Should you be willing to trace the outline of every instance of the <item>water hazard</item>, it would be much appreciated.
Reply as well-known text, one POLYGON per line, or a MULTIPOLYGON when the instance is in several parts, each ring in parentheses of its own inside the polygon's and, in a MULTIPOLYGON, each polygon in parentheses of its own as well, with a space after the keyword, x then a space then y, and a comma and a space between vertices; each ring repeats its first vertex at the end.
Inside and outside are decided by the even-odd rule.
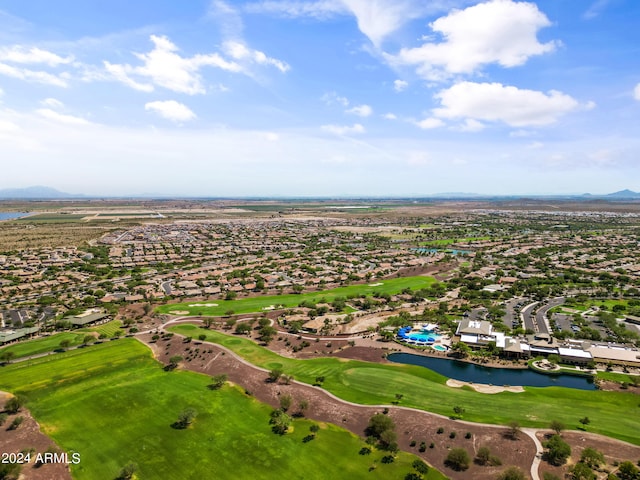
POLYGON ((591 378, 582 377, 564 374, 554 375, 545 375, 526 369, 511 369, 487 367, 451 359, 429 357, 405 353, 393 353, 386 358, 393 362, 426 367, 444 376, 457 380, 476 383, 499 385, 544 387, 556 386, 586 390, 595 390, 596 386, 591 378))

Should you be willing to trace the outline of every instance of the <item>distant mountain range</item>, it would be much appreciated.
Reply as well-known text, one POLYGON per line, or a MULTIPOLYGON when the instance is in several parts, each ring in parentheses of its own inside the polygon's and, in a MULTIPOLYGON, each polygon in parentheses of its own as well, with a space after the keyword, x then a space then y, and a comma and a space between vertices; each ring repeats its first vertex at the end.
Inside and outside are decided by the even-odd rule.
MULTIPOLYGON (((440 199, 444 200, 465 199, 494 199, 507 198, 511 199, 526 198, 544 198, 596 200, 640 200, 640 193, 626 189, 613 193, 596 195, 588 193, 580 195, 493 195, 461 192, 439 193, 428 195, 409 195, 405 197, 397 196, 382 197, 376 196, 375 200, 386 199, 393 200, 406 198, 421 199, 440 199)), ((96 198, 83 194, 71 194, 46 186, 32 186, 24 188, 18 188, 0 189, 0 199, 47 200, 85 198, 96 198)), ((127 198, 192 198, 185 195, 168 196, 167 195, 147 195, 127 196, 127 198)), ((260 197, 265 200, 277 197, 260 197)), ((319 196, 314 198, 318 200, 326 197, 319 196)), ((345 195, 344 199, 353 198, 345 195)), ((197 198, 208 198, 203 196, 197 198)), ((239 199, 244 197, 233 197, 239 199)), ((364 200, 364 197, 357 197, 364 200)))
POLYGON ((85 195, 76 195, 63 192, 50 187, 42 186, 30 186, 32 187, 20 188, 0 189, 0 199, 65 199, 83 197, 85 195))

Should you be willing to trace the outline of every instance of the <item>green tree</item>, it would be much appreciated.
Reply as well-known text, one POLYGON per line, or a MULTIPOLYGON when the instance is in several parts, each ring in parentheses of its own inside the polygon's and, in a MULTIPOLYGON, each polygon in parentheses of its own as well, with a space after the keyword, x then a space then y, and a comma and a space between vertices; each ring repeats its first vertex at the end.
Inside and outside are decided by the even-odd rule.
POLYGON ((251 330, 252 328, 250 324, 246 322, 241 322, 236 325, 235 332, 238 334, 248 334, 251 330))
POLYGON ((122 468, 116 480, 131 480, 137 470, 137 466, 133 463, 129 463, 122 468))
POLYGON ((429 470, 429 467, 421 460, 418 459, 413 461, 412 466, 419 474, 427 474, 429 470))
POLYGON ((502 472, 498 475, 497 480, 525 480, 525 475, 522 470, 515 466, 511 466, 502 472))
POLYGON ((559 435, 555 434, 548 441, 543 444, 547 451, 545 454, 546 459, 553 465, 559 466, 565 463, 567 459, 571 454, 571 449, 568 443, 565 442, 559 435))
POLYGON ((521 431, 520 424, 516 421, 511 421, 508 425, 508 429, 506 433, 507 437, 512 439, 513 440, 517 440, 519 437, 521 431))
POLYGON ((638 468, 630 461, 625 461, 620 463, 618 470, 617 476, 618 476, 620 480, 635 480, 638 478, 639 472, 638 468))
POLYGON ((463 471, 468 469, 470 465, 470 458, 468 452, 463 448, 452 448, 447 455, 444 464, 456 471, 463 471))
POLYGON ((14 414, 18 412, 23 407, 24 401, 21 397, 17 396, 13 396, 5 403, 4 410, 9 414, 14 414))
POLYGON ((95 341, 95 337, 92 335, 85 335, 83 339, 83 345, 87 345, 95 341))
POLYGON ((561 431, 565 429, 566 428, 565 424, 560 421, 556 420, 552 420, 549 426, 551 430, 555 431, 557 435, 560 435, 561 431))
POLYGON ((490 448, 486 446, 481 446, 478 450, 476 454, 475 461, 480 465, 488 465, 490 461, 491 457, 491 453, 490 448))
POLYGON ((282 395, 279 397, 279 401, 280 407, 284 412, 287 412, 291 406, 293 401, 291 395, 286 394, 288 395, 282 395))
POLYGON ((277 382, 283 374, 283 370, 278 368, 275 368, 270 371, 268 376, 268 380, 273 383, 277 382))
POLYGON ((61 341, 59 345, 63 350, 66 350, 71 345, 71 341, 69 339, 65 339, 61 341))
POLYGON ((226 382, 228 378, 229 377, 225 374, 220 374, 212 377, 212 383, 207 387, 213 390, 216 390, 221 388, 226 382))
POLYGON ((272 431, 277 434, 284 435, 288 430, 291 423, 291 418, 283 410, 277 409, 272 412, 270 422, 269 422, 272 426, 272 431))
POLYGON ((268 345, 273 339, 276 334, 277 334, 277 330, 273 327, 267 325, 259 329, 259 337, 261 341, 268 345))
POLYGON ((570 471, 570 480, 596 480, 597 477, 590 467, 586 463, 579 462, 572 467, 570 471))
POLYGON ((584 463, 591 468, 597 467, 600 465, 605 463, 604 455, 596 449, 588 447, 582 451, 581 455, 580 462, 584 463))
POLYGON ((177 429, 186 429, 192 423, 195 418, 197 414, 196 410, 192 408, 187 408, 180 413, 176 422, 172 426, 177 429))

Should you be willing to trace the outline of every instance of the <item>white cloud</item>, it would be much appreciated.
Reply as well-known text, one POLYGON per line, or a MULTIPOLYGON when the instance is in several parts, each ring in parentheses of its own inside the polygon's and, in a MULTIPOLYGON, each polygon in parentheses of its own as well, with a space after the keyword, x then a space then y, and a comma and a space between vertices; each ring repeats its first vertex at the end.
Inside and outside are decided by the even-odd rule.
POLYGON ((408 86, 408 82, 398 79, 394 81, 394 90, 397 92, 401 92, 405 90, 408 86))
POLYGON ((360 124, 357 123, 352 126, 330 125, 324 125, 320 128, 325 131, 337 135, 343 136, 353 134, 360 134, 365 133, 365 128, 360 124))
POLYGON ((640 101, 640 83, 638 83, 635 87, 633 95, 635 99, 636 100, 640 101))
POLYGON ((291 1, 287 0, 281 1, 268 1, 255 2, 245 5, 244 9, 249 13, 263 13, 279 15, 292 18, 305 17, 309 17, 319 19, 326 19, 332 17, 336 14, 343 14, 348 12, 346 6, 339 0, 301 1, 291 1))
POLYGON ((142 66, 134 67, 127 64, 122 65, 105 62, 105 67, 115 80, 119 81, 135 89, 148 92, 153 90, 153 86, 148 83, 142 83, 131 76, 138 76, 158 86, 180 93, 184 93, 189 95, 202 94, 206 92, 199 70, 205 66, 214 67, 233 72, 241 72, 241 67, 237 63, 226 60, 216 53, 206 54, 198 54, 191 57, 183 57, 178 54, 179 48, 165 36, 151 35, 150 39, 154 45, 154 49, 144 54, 135 54, 135 56, 143 62, 142 66))
POLYGON ((64 103, 54 98, 46 98, 40 102, 41 105, 52 108, 57 109, 64 107, 64 103))
POLYGON ((521 89, 511 86, 505 86, 499 83, 482 83, 462 82, 440 92, 434 96, 440 100, 442 107, 432 110, 436 117, 453 119, 458 118, 491 121, 499 121, 515 127, 536 126, 548 125, 557 121, 558 117, 579 107, 578 102, 570 96, 557 91, 551 91, 547 94, 537 91, 521 89))
POLYGON ((154 90, 154 86, 159 86, 175 92, 193 95, 207 93, 200 71, 203 67, 212 67, 221 69, 228 72, 249 74, 248 66, 252 64, 273 66, 282 72, 286 72, 290 68, 285 62, 269 57, 263 52, 249 48, 240 41, 232 40, 226 41, 223 45, 223 51, 232 58, 228 60, 218 53, 198 54, 191 57, 184 57, 179 54, 179 49, 168 37, 151 35, 150 38, 154 45, 153 51, 141 54, 137 53, 133 54, 143 63, 139 66, 132 66, 128 64, 114 64, 105 61, 104 66, 111 78, 139 91, 150 92, 154 90))
POLYGON ((536 36, 539 29, 550 25, 550 21, 533 3, 517 2, 510 0, 492 0, 461 10, 456 10, 430 24, 431 29, 444 39, 439 43, 428 42, 417 48, 404 48, 396 55, 385 55, 389 62, 396 65, 411 65, 416 66, 418 74, 427 80, 438 81, 456 74, 471 74, 487 64, 497 63, 503 67, 513 67, 522 65, 532 56, 552 52, 557 47, 557 42, 540 43, 536 36))
POLYGON ((484 124, 474 119, 467 118, 463 124, 458 127, 459 131, 470 132, 477 132, 481 131, 485 128, 484 124))
POLYGON ((395 31, 409 20, 420 15, 411 1, 407 0, 342 0, 345 5, 353 14, 356 17, 358 26, 361 32, 366 35, 375 46, 379 46, 384 38, 395 31))
POLYGON ((104 65, 105 69, 112 77, 114 79, 136 90, 146 92, 148 93, 154 91, 154 85, 147 83, 140 83, 130 77, 131 74, 135 73, 136 69, 128 65, 112 64, 105 60, 104 65))
POLYGON ((383 115, 383 119, 384 118, 388 120, 397 120, 397 116, 395 114, 391 113, 387 113, 383 115))
POLYGON ((185 105, 173 100, 169 100, 167 101, 159 101, 149 102, 145 104, 145 110, 154 112, 166 119, 176 122, 183 122, 192 120, 196 118, 196 114, 185 105))
POLYGON ((338 104, 344 107, 348 106, 350 102, 346 97, 339 96, 336 92, 327 92, 320 98, 324 103, 329 106, 336 104, 338 104))
POLYGON ((250 13, 267 14, 273 14, 291 18, 306 17, 324 20, 331 18, 337 15, 353 15, 356 19, 359 30, 378 48, 384 39, 412 19, 419 18, 427 12, 441 11, 462 0, 443 0, 426 2, 419 0, 327 0, 305 1, 279 0, 265 0, 244 5, 244 10, 250 13))
POLYGON ((368 105, 364 104, 364 105, 355 106, 352 108, 346 111, 346 113, 353 114, 362 117, 368 117, 372 115, 373 111, 372 107, 368 105))
POLYGON ((532 142, 526 146, 527 149, 531 149, 535 150, 536 149, 540 149, 544 147, 544 145, 542 142, 534 141, 536 142, 532 142))
POLYGON ((438 118, 430 117, 414 123, 422 129, 430 129, 437 128, 441 127, 445 125, 443 121, 442 120, 438 118))
POLYGON ((595 18, 601 14, 611 2, 611 0, 595 0, 590 6, 587 11, 583 14, 583 18, 589 20, 595 18))
POLYGON ((3 75, 31 82, 62 87, 67 87, 69 75, 64 73, 57 75, 42 71, 36 71, 28 69, 15 67, 4 63, 0 63, 0 75, 3 75))
POLYGON ((54 53, 36 47, 28 48, 18 45, 8 47, 0 48, 0 61, 22 64, 45 64, 51 67, 55 67, 62 64, 68 64, 74 61, 72 56, 66 57, 62 57, 54 53))
POLYGON ((232 59, 239 61, 247 61, 251 63, 255 63, 261 65, 270 65, 275 67, 283 73, 287 72, 291 68, 288 64, 280 60, 268 57, 267 55, 260 51, 248 48, 244 43, 236 41, 228 41, 223 44, 223 49, 232 59))
POLYGON ((57 122, 69 125, 88 125, 91 123, 83 118, 65 114, 62 114, 53 110, 44 108, 46 109, 36 109, 36 113, 42 117, 57 122))

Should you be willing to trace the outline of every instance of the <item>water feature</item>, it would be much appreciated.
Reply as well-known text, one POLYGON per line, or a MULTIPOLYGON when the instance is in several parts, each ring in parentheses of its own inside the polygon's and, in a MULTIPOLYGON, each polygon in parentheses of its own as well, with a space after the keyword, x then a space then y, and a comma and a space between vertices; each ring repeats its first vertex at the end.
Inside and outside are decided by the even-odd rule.
POLYGON ((575 376, 566 374, 550 375, 541 374, 529 369, 515 369, 487 367, 451 359, 429 357, 405 353, 393 353, 387 357, 391 362, 422 366, 430 369, 446 377, 462 381, 485 384, 541 387, 556 386, 586 390, 595 390, 596 386, 590 378, 575 376))
POLYGON ((0 212, 0 221, 6 220, 10 220, 20 218, 28 215, 28 213, 24 212, 0 212))

